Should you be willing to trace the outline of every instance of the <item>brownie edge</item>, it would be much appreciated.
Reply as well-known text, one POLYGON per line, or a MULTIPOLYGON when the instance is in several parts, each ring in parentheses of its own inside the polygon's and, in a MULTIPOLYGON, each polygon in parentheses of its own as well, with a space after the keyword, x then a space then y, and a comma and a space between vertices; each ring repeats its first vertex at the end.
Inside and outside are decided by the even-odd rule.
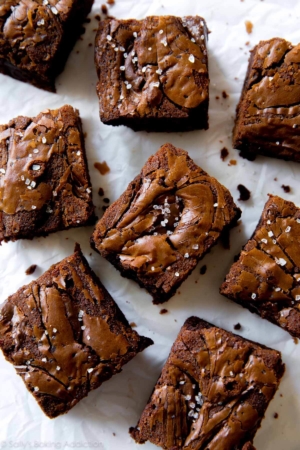
POLYGON ((130 428, 130 433, 137 443, 151 442, 167 450, 205 450, 209 449, 228 450, 255 450, 252 442, 264 416, 266 410, 278 387, 285 368, 279 352, 226 331, 196 317, 190 317, 183 325, 173 346, 152 394, 135 428, 130 428))

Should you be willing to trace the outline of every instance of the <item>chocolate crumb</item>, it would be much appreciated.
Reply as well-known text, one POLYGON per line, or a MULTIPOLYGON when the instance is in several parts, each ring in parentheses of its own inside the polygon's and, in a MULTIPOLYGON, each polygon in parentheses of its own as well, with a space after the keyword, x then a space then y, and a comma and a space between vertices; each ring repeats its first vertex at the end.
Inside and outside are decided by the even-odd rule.
POLYGON ((220 151, 220 158, 224 161, 229 154, 229 152, 227 148, 225 147, 223 147, 220 151))
POLYGON ((245 25, 247 33, 250 34, 251 34, 253 29, 253 25, 251 21, 245 21, 245 25))
POLYGON ((203 275, 205 274, 207 270, 207 266, 205 265, 203 265, 200 269, 200 274, 203 275))
POLYGON ((273 416, 276 420, 279 416, 277 412, 275 412, 273 416))
POLYGON ((218 96, 214 97, 217 99, 215 100, 219 100, 220 97, 218 96))
POLYGON ((230 159, 228 166, 230 166, 237 165, 237 161, 233 159, 231 161, 230 159))
POLYGON ((240 184, 237 187, 238 190, 240 194, 239 201, 246 201, 250 199, 251 193, 244 185, 240 184))
POLYGON ((102 13, 106 15, 108 14, 108 10, 106 5, 104 4, 102 4, 101 7, 102 13))
POLYGON ((250 42, 248 40, 245 44, 246 46, 250 45, 250 42))
POLYGON ((291 189, 289 185, 281 185, 281 186, 285 193, 290 193, 291 189))
POLYGON ((115 0, 107 0, 107 4, 110 5, 114 5, 115 4, 115 0))
POLYGON ((103 201, 105 203, 110 203, 110 202, 109 198, 104 198, 103 201))
POLYGON ((293 340, 296 345, 300 342, 299 341, 297 337, 294 337, 293 340))
POLYGON ((91 47, 94 45, 91 43, 89 43, 88 46, 91 47))
POLYGON ((136 323, 135 322, 131 322, 130 325, 132 328, 137 327, 136 323))
POLYGON ((98 191, 98 195, 100 196, 104 196, 104 192, 103 188, 100 187, 98 191))
POLYGON ((104 162, 96 162, 94 163, 94 167, 103 175, 108 174, 106 173, 110 172, 110 169, 106 162, 107 161, 102 161, 104 162))
POLYGON ((113 432, 112 434, 114 435, 112 436, 116 436, 116 433, 113 432))
POLYGON ((240 323, 236 323, 238 324, 235 324, 233 328, 235 329, 233 330, 240 330, 242 327, 240 323))
POLYGON ((224 249, 229 250, 230 248, 230 229, 225 227, 220 235, 220 241, 224 249))
POLYGON ((223 92, 222 90, 222 95, 224 99, 228 98, 229 96, 225 90, 223 92))
POLYGON ((96 16, 95 14, 95 19, 98 21, 102 20, 101 19, 100 15, 98 13, 96 16))
POLYGON ((28 267, 28 268, 25 272, 26 275, 32 275, 35 271, 37 267, 37 265, 36 264, 32 264, 32 265, 28 267))
POLYGON ((160 314, 165 314, 169 312, 167 309, 161 309, 160 312, 160 314))

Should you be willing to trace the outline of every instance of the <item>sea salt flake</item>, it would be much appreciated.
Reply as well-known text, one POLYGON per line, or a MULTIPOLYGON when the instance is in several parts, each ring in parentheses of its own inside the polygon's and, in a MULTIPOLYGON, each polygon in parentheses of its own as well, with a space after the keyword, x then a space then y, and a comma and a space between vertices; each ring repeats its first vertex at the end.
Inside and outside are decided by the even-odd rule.
POLYGON ((280 292, 281 290, 281 288, 280 287, 276 287, 275 290, 276 292, 280 292))
POLYGON ((261 242, 265 243, 266 245, 268 241, 266 240, 268 239, 263 238, 262 240, 261 238, 261 242))
POLYGON ((92 192, 90 188, 87 188, 86 191, 89 195, 91 192, 92 192))
POLYGON ((45 137, 42 137, 42 143, 45 144, 46 144, 47 141, 45 137))
POLYGON ((137 32, 133 32, 133 35, 136 39, 137 37, 137 32))
POLYGON ((159 34, 163 34, 163 30, 161 29, 159 32, 159 34))
POLYGON ((112 40, 112 37, 109 35, 107 35, 106 38, 109 42, 110 41, 112 40))
POLYGON ((268 234, 269 237, 272 237, 274 235, 272 231, 269 231, 268 234))
POLYGON ((81 330, 83 330, 83 331, 87 328, 84 326, 85 325, 81 326, 81 330))
POLYGON ((34 149, 33 152, 34 153, 36 154, 40 152, 39 151, 38 149, 34 149))
POLYGON ((40 170, 41 166, 39 165, 34 165, 36 164, 32 165, 32 170, 36 171, 40 170))
POLYGON ((194 415, 194 411, 192 410, 190 410, 188 414, 189 417, 193 417, 194 415))
POLYGON ((58 365, 56 368, 57 371, 60 371, 61 369, 60 365, 59 367, 58 365))
POLYGON ((42 19, 38 21, 37 24, 39 26, 46 24, 45 23, 44 19, 42 19))
POLYGON ((132 88, 132 85, 128 83, 126 87, 128 90, 132 88))
POLYGON ((39 391, 39 387, 35 386, 37 387, 34 387, 34 391, 37 392, 39 391))
POLYGON ((57 333, 57 329, 55 328, 53 328, 53 333, 57 333))
POLYGON ((114 49, 115 52, 118 52, 119 50, 118 46, 117 48, 116 46, 114 49))
POLYGON ((32 189, 33 188, 36 186, 36 182, 34 181, 32 181, 30 185, 31 185, 32 189))
POLYGON ((90 340, 91 339, 89 335, 87 336, 87 340, 90 340))
POLYGON ((120 66, 120 70, 123 71, 125 71, 125 66, 120 66))
POLYGON ((148 51, 152 51, 152 47, 150 47, 149 46, 148 51))
POLYGON ((218 207, 218 203, 216 203, 212 206, 217 207, 218 207))
POLYGON ((300 301, 300 295, 296 295, 295 298, 296 301, 300 301))
POLYGON ((276 258, 275 256, 275 261, 278 265, 283 266, 285 266, 287 262, 282 258, 276 258))
POLYGON ((252 293, 251 298, 254 299, 256 298, 256 294, 254 293, 252 293))
POLYGON ((194 55, 190 54, 188 59, 189 59, 190 62, 193 63, 195 62, 195 58, 194 55))
POLYGON ((192 247, 192 249, 197 250, 199 249, 199 245, 198 244, 194 244, 192 247))
POLYGON ((156 72, 157 74, 161 75, 162 74, 162 70, 161 69, 157 69, 156 72))
POLYGON ((178 277, 179 277, 180 273, 179 275, 179 272, 175 272, 175 276, 178 277))
POLYGON ((33 210, 37 209, 36 208, 35 204, 34 206, 33 204, 31 208, 33 209, 31 210, 33 210))
POLYGON ((196 406, 197 405, 193 402, 192 401, 189 405, 190 408, 194 409, 196 406))
POLYGON ((191 42, 195 42, 194 43, 196 42, 194 38, 191 38, 191 42))
POLYGON ((51 9, 52 13, 56 15, 58 14, 58 9, 57 11, 56 7, 52 6, 51 9))
POLYGON ((88 371, 86 372, 91 373, 94 369, 93 368, 90 368, 86 370, 88 371))
POLYGON ((42 358, 42 362, 47 362, 47 358, 42 358))
POLYGON ((180 385, 184 385, 185 383, 185 381, 180 381, 179 383, 180 385))
POLYGON ((291 228, 292 227, 288 226, 287 227, 285 230, 285 232, 288 232, 286 233, 290 232, 291 228))
POLYGON ((3 175, 4 174, 6 173, 5 169, 1 168, 0 171, 3 175))
POLYGON ((145 73, 147 69, 147 68, 145 65, 142 69, 142 72, 145 73))
POLYGON ((187 401, 191 400, 191 395, 187 395, 184 397, 187 401))
POLYGON ((189 258, 189 253, 185 253, 184 256, 185 258, 189 258))

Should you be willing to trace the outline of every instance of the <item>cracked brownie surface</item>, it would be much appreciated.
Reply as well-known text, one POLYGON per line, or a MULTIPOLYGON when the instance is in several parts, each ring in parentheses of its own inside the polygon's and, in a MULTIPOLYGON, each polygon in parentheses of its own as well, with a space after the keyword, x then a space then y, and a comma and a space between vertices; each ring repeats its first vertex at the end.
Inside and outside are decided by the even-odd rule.
POLYGON ((0 72, 11 76, 22 81, 26 81, 40 88, 55 92, 54 79, 62 69, 69 53, 80 34, 83 21, 91 9, 94 0, 0 0, 0 72))
POLYGON ((92 245, 99 253, 113 264, 123 275, 136 281, 152 295, 155 303, 162 303, 170 298, 195 267, 199 261, 215 243, 224 229, 229 227, 239 219, 240 213, 227 189, 196 165, 186 152, 166 143, 147 161, 140 174, 133 180, 120 198, 107 209, 103 217, 97 224, 91 240, 92 245))
POLYGON ((198 16, 189 16, 181 18, 170 16, 152 16, 140 21, 108 19, 100 22, 95 45, 95 60, 99 81, 97 87, 100 104, 100 116, 103 123, 114 125, 127 125, 135 130, 162 131, 186 130, 208 128, 209 79, 208 75, 207 40, 207 28, 204 19, 198 16))
POLYGON ((166 450, 253 450, 252 441, 268 406, 276 391, 284 371, 280 353, 240 337, 208 323, 196 317, 191 317, 184 324, 172 348, 160 377, 136 427, 130 429, 131 436, 140 444, 148 440, 166 450))
POLYGON ((91 187, 86 158, 82 128, 78 110, 67 105, 57 110, 46 110, 34 118, 20 116, 5 125, 0 126, 0 242, 25 238, 31 239, 36 236, 44 236, 51 232, 93 223, 95 219, 91 187))
POLYGON ((300 337, 300 210, 292 202, 270 195, 254 234, 242 250, 237 262, 233 264, 220 290, 222 294, 277 325, 282 327, 295 337, 300 337))
POLYGON ((89 267, 78 246, 75 246, 75 253, 52 267, 39 278, 9 297, 0 310, 0 346, 7 360, 13 364, 17 372, 22 378, 27 388, 31 392, 46 415, 52 418, 67 412, 93 389, 98 387, 113 375, 121 371, 122 367, 138 353, 153 343, 151 339, 139 336, 129 325, 123 314, 99 280, 89 267))
POLYGON ((252 50, 247 73, 241 97, 237 110, 237 114, 233 137, 233 147, 240 150, 242 155, 252 160, 259 154, 300 162, 300 45, 294 46, 283 39, 275 38, 268 41, 262 41, 252 50))

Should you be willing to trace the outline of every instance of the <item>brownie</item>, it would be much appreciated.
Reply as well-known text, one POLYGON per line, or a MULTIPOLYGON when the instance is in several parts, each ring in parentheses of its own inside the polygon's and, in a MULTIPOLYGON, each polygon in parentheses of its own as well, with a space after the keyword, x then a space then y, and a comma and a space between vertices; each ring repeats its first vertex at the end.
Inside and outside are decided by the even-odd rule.
POLYGON ((216 242, 220 235, 238 220, 241 213, 234 203, 229 191, 216 180, 198 167, 185 151, 177 148, 170 144, 164 144, 156 154, 150 157, 137 177, 129 185, 121 197, 108 208, 96 227, 91 240, 92 247, 115 266, 123 275, 136 281, 151 294, 156 304, 167 301, 195 267, 200 259, 205 255, 216 242))
POLYGON ((249 159, 253 160, 258 153, 269 156, 300 162, 300 120, 299 116, 300 92, 300 45, 294 46, 283 39, 275 38, 268 41, 262 41, 252 50, 247 73, 241 97, 237 110, 237 114, 233 136, 233 147, 242 151, 241 155, 249 159))
POLYGON ((1 0, 0 5, 0 73, 9 75, 19 80, 30 83, 39 88, 55 92, 55 77, 62 71, 69 53, 82 32, 82 25, 93 4, 93 0, 1 0))
POLYGON ((181 18, 172 16, 153 16, 140 20, 119 20, 109 18, 100 22, 95 44, 95 62, 99 80, 97 87, 100 105, 100 116, 103 123, 111 125, 126 125, 135 130, 160 131, 181 131, 208 128, 209 78, 208 74, 207 41, 208 31, 204 19, 198 16, 189 16, 181 18))
POLYGON ((12 120, 6 125, 0 126, 0 241, 14 241, 21 238, 31 239, 37 236, 44 236, 51 232, 94 223, 95 219, 91 187, 86 158, 82 128, 78 110, 66 105, 58 110, 46 110, 34 118, 20 116, 12 120))
POLYGON ((0 312, 0 345, 5 357, 14 367, 46 415, 51 418, 67 412, 91 391, 122 370, 122 366, 132 359, 135 355, 153 343, 150 339, 138 335, 129 325, 126 319, 114 301, 89 266, 77 244, 74 254, 54 265, 38 279, 20 289, 6 300, 0 312))
POLYGON ((300 210, 291 202, 276 196, 269 195, 269 199, 265 205, 262 215, 254 233, 241 252, 237 261, 232 266, 220 290, 222 294, 269 321, 286 329, 292 336, 300 338, 300 210))
POLYGON ((140 418, 137 427, 129 429, 132 436, 139 444, 148 440, 166 450, 255 450, 252 444, 256 432, 260 426, 266 410, 277 389, 285 369, 279 352, 240 337, 208 323, 196 317, 191 317, 184 324, 173 346, 152 394, 140 418))

